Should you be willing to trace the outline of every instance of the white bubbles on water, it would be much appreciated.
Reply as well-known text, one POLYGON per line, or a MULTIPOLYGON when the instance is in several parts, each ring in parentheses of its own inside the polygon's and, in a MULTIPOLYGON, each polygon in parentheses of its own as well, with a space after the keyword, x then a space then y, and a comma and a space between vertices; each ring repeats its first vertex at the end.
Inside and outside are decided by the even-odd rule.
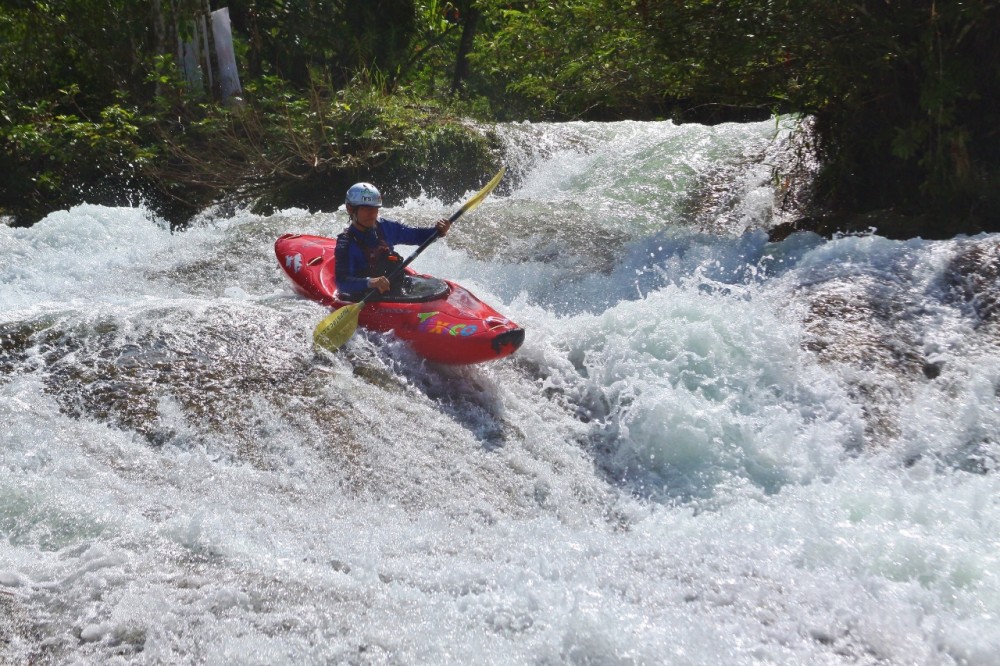
MULTIPOLYGON (((741 157, 772 133, 775 125, 711 128, 663 124, 531 127, 550 144, 521 171, 522 187, 489 201, 420 258, 419 269, 460 281, 528 330, 523 349, 500 363, 470 368, 435 368, 387 337, 361 333, 338 355, 314 354, 308 336, 324 309, 294 296, 273 258, 272 241, 283 232, 334 234, 345 218, 300 211, 206 219, 187 232, 171 234, 141 209, 79 207, 26 230, 0 229, 0 327, 0 649, 9 661, 281 663, 991 663, 1000 647, 996 457, 998 367, 988 321, 948 295, 937 276, 956 250, 949 244, 795 235, 776 245, 757 232, 712 234, 673 224, 690 182, 718 155, 741 157), (627 189, 634 197, 622 220, 607 214, 627 189), (550 235, 536 231, 556 209, 567 215, 550 235), (888 413, 895 428, 870 427, 888 413)), ((451 206, 425 197, 388 212, 429 224, 451 206)), ((767 208, 766 195, 757 191, 726 210, 767 208)))

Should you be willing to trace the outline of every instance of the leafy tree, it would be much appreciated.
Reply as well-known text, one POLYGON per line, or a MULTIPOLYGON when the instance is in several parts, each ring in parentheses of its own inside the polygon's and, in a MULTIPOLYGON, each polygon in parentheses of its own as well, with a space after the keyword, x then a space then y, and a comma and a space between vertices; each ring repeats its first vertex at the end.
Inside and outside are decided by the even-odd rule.
MULTIPOLYGON (((5 0, 0 6, 0 148, 6 166, 0 176, 0 211, 16 214, 28 223, 51 208, 70 205, 84 199, 117 202, 132 195, 133 189, 158 191, 167 201, 204 203, 232 180, 225 178, 184 179, 184 173, 202 174, 214 158, 217 168, 251 175, 261 164, 294 162, 300 156, 298 133, 305 128, 271 116, 265 134, 287 134, 268 141, 275 151, 289 150, 289 156, 253 155, 263 127, 245 122, 236 127, 207 122, 215 116, 178 76, 174 61, 178 40, 196 38, 192 22, 213 8, 207 0, 5 0), (210 131, 219 131, 218 141, 206 138, 210 131), (240 140, 247 142, 241 151, 235 143, 240 140)), ((409 43, 416 24, 412 0, 270 0, 255 2, 235 0, 231 5, 237 52, 253 75, 245 78, 248 88, 263 92, 254 102, 265 107, 273 101, 291 108, 297 103, 337 104, 326 91, 330 82, 342 87, 359 72, 396 72, 409 57, 409 43), (283 87, 253 85, 268 74, 281 74, 283 87)), ((299 170, 276 170, 288 179, 303 179, 299 170)), ((321 127, 322 113, 311 121, 321 127)))
POLYGON ((94 195, 97 187, 108 193, 131 180, 127 172, 146 161, 152 153, 139 145, 144 119, 128 98, 150 94, 139 44, 149 41, 149 6, 132 0, 7 0, 0 9, 0 150, 5 163, 0 180, 0 208, 34 219, 53 206, 94 195))
POLYGON ((151 42, 149 4, 131 0, 6 0, 0 10, 0 77, 10 98, 6 99, 8 112, 18 101, 36 101, 40 99, 70 100, 77 108, 100 108, 115 101, 117 91, 140 92, 144 87, 144 75, 140 45, 151 42), (80 93, 69 98, 57 92, 76 86, 80 93))
POLYGON ((359 70, 379 71, 390 77, 394 76, 409 58, 409 46, 416 29, 417 11, 412 0, 234 0, 228 3, 235 29, 246 39, 246 56, 251 76, 276 75, 301 88, 309 87, 314 72, 342 86, 359 70))
POLYGON ((639 10, 635 4, 596 0, 573 0, 506 2, 502 0, 482 0, 483 17, 480 38, 471 59, 482 75, 504 85, 506 93, 518 97, 518 110, 537 108, 560 117, 646 117, 664 112, 663 102, 671 102, 678 97, 673 65, 665 60, 652 35, 641 28, 639 10))

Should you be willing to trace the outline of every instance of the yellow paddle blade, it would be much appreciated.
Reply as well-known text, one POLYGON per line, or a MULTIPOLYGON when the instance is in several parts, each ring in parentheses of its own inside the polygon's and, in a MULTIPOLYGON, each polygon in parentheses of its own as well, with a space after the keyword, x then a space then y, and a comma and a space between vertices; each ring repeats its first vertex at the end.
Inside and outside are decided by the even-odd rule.
POLYGON ((359 315, 365 303, 356 303, 338 309, 323 319, 316 327, 313 334, 314 344, 330 351, 335 351, 351 338, 357 328, 359 315))
POLYGON ((452 217, 452 221, 456 220, 461 215, 479 205, 495 188, 502 178, 506 169, 505 164, 496 175, 488 182, 485 187, 468 200, 452 217))

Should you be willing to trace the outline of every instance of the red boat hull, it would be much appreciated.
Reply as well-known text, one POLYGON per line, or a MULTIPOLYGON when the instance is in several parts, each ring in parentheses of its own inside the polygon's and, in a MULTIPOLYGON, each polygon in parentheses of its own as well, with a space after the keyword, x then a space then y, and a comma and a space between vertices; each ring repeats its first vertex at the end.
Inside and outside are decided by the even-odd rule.
MULTIPOLYGON (((506 357, 518 349, 523 342, 524 330, 480 300, 463 287, 450 281, 444 281, 448 286, 447 294, 435 299, 419 302, 399 302, 379 301, 366 303, 359 316, 359 325, 369 330, 382 333, 389 332, 406 341, 418 355, 435 362, 446 364, 472 364, 506 357)), ((336 239, 298 234, 285 234, 274 243, 278 262, 300 295, 333 308, 351 304, 338 298, 334 279, 336 239)), ((407 268, 410 275, 418 275, 407 268)))

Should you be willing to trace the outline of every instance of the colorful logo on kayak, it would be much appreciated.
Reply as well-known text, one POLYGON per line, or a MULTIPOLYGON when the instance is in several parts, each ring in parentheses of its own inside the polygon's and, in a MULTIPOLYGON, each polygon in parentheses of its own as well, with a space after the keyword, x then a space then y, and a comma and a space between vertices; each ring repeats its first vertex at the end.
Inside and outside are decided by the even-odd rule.
POLYGON ((420 321, 417 331, 439 334, 446 334, 465 337, 473 335, 477 331, 478 327, 473 324, 469 325, 460 323, 456 324, 447 320, 443 317, 439 317, 440 311, 418 313, 417 316, 420 321))
POLYGON ((286 255, 285 260, 285 264, 286 268, 293 268, 295 273, 300 272, 302 265, 302 258, 301 254, 297 253, 293 255, 286 255))

